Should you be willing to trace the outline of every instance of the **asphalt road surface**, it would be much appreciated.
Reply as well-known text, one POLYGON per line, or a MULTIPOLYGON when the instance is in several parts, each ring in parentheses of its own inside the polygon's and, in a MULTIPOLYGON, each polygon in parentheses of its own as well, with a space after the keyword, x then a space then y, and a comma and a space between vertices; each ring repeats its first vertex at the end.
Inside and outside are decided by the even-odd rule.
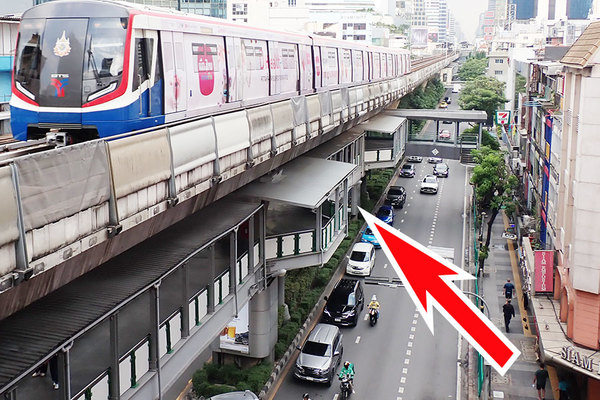
MULTIPOLYGON (((457 394, 458 333, 436 311, 434 317, 434 337, 417 311, 404 287, 390 287, 374 285, 365 285, 365 298, 366 302, 376 293, 382 307, 379 321, 376 326, 370 328, 365 308, 363 318, 355 328, 342 328, 344 349, 343 358, 354 363, 356 368, 355 389, 352 399, 376 400, 432 400, 455 399, 457 394)), ((463 252, 463 215, 466 184, 466 169, 456 161, 446 160, 450 167, 449 178, 440 178, 440 189, 437 195, 419 194, 421 178, 432 172, 433 166, 425 161, 416 165, 416 178, 398 178, 396 183, 407 188, 407 200, 403 209, 396 209, 394 227, 423 244, 445 248, 453 253, 455 264, 460 266, 463 252)), ((322 399, 338 399, 339 385, 337 380, 330 386, 301 381, 293 376, 294 357, 285 371, 286 374, 273 399, 288 400, 301 399, 304 392, 308 392, 313 400, 322 399)), ((377 249, 376 265, 371 276, 396 277, 383 252, 377 249)))

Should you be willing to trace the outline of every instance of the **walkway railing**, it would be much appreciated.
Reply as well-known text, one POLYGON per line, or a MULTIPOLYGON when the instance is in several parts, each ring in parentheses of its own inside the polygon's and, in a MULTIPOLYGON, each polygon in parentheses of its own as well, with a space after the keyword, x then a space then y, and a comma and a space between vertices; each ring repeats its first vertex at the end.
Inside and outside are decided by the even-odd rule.
POLYGON ((269 259, 312 253, 317 252, 316 244, 315 229, 311 230, 306 230, 283 234, 267 237, 265 242, 266 258, 269 259))

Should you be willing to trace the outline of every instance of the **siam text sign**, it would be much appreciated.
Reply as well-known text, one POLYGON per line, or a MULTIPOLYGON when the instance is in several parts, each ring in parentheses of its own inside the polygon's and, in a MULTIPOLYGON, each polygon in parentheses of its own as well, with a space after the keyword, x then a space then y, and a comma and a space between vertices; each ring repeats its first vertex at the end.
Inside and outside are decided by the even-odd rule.
POLYGON ((550 250, 537 250, 534 257, 535 271, 535 293, 545 293, 553 291, 553 273, 554 251, 550 250))

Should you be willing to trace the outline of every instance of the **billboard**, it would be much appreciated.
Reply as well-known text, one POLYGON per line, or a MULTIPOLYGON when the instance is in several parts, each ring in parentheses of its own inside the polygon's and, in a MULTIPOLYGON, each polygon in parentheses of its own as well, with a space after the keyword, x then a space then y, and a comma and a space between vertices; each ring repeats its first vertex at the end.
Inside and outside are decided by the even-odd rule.
POLYGON ((427 27, 413 27, 411 31, 411 43, 412 47, 417 48, 421 47, 422 48, 427 47, 428 35, 428 31, 427 27))
POLYGON ((554 250, 536 250, 534 255, 535 273, 535 288, 534 286, 535 293, 544 293, 553 292, 553 276, 554 254, 554 250))

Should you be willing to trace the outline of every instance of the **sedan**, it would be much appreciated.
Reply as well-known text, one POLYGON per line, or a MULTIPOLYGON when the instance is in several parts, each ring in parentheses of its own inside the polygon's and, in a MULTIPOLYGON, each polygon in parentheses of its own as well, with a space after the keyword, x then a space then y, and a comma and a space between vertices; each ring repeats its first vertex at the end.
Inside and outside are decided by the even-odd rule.
POLYGON ((437 176, 448 177, 449 173, 449 168, 447 164, 443 163, 439 163, 434 166, 433 170, 433 174, 437 176))
POLYGON ((421 184, 420 192, 423 193, 429 193, 436 194, 438 191, 438 186, 439 186, 437 177, 434 175, 426 175, 421 184))
POLYGON ((359 242, 354 245, 350 254, 346 268, 346 274, 370 276, 375 263, 376 253, 373 245, 369 243, 359 242))
POLYGON ((377 217, 384 222, 390 225, 393 225, 394 219, 393 207, 389 205, 385 205, 380 207, 376 214, 377 217))
POLYGON ((411 178, 415 176, 415 174, 416 170, 414 165, 412 164, 407 163, 402 166, 400 170, 400 174, 398 174, 402 177, 407 177, 411 178))
POLYGON ((366 228, 362 233, 361 240, 363 242, 369 243, 373 245, 376 248, 381 248, 381 246, 378 241, 376 237, 373 233, 370 228, 366 228))
POLYGON ((423 159, 421 156, 408 156, 407 159, 408 162, 421 163, 423 159))
POLYGON ((444 101, 442 102, 441 102, 439 107, 442 109, 446 109, 448 106, 448 104, 444 101))
POLYGON ((429 157, 428 159, 428 163, 435 164, 444 162, 443 161, 443 159, 439 157, 429 157))
POLYGON ((390 205, 394 207, 403 208, 406 198, 406 191, 404 187, 400 186, 391 186, 388 191, 385 201, 385 205, 390 205))
POLYGON ((449 130, 445 129, 444 129, 439 132, 439 139, 450 139, 451 135, 449 130))

